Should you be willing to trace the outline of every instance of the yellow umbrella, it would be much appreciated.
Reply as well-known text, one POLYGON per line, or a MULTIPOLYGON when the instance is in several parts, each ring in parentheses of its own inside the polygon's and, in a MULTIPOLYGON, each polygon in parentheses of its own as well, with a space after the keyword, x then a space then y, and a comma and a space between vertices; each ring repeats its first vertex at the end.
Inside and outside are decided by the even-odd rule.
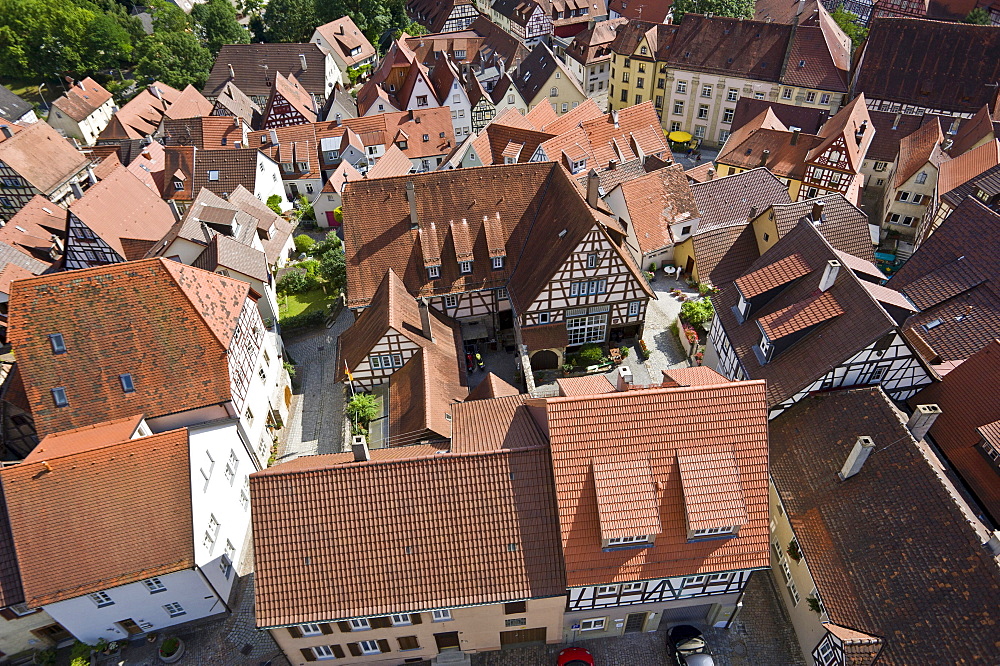
POLYGON ((668 138, 671 142, 682 143, 688 142, 692 139, 692 135, 690 133, 682 131, 674 131, 669 133, 668 138))

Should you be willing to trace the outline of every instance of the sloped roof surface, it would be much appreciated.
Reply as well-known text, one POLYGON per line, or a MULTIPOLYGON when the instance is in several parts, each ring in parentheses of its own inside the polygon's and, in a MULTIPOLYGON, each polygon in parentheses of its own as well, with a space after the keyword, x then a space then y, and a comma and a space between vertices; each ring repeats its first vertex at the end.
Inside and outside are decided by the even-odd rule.
POLYGON ((530 415, 525 403, 529 395, 516 393, 487 399, 474 399, 470 395, 463 404, 453 406, 453 417, 454 427, 451 450, 456 453, 524 448, 547 445, 547 439, 530 415))
POLYGON ((88 159, 55 131, 51 126, 43 122, 35 122, 14 132, 12 137, 0 140, 0 161, 12 169, 32 186, 48 196, 60 186, 87 166, 88 159))
POLYGON ((206 97, 218 97, 228 82, 233 82, 245 95, 266 97, 270 91, 275 73, 293 74, 306 90, 325 99, 329 91, 325 77, 325 61, 326 55, 318 45, 311 43, 259 43, 223 45, 202 91, 206 97), (307 69, 302 68, 300 54, 306 57, 307 69), (229 65, 233 67, 236 77, 230 78, 229 65))
POLYGON ((64 95, 53 101, 51 106, 78 122, 83 121, 112 97, 111 93, 106 90, 90 77, 87 77, 81 81, 72 85, 64 95))

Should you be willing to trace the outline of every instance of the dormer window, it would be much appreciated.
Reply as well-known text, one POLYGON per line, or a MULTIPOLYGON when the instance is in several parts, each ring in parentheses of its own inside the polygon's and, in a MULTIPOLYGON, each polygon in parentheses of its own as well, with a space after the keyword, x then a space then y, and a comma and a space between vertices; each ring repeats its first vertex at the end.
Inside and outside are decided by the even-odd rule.
POLYGON ((183 191, 184 189, 184 185, 182 181, 178 180, 173 180, 173 184, 175 191, 183 191))
POLYGON ((460 261, 459 264, 461 274, 468 274, 472 273, 472 261, 460 261))
POLYGON ((608 539, 607 548, 613 548, 628 547, 638 545, 644 545, 649 544, 651 540, 649 535, 639 535, 635 536, 608 539))
POLYGON ((694 530, 692 532, 691 538, 694 539, 710 538, 733 534, 736 528, 733 526, 726 526, 722 527, 716 527, 694 530))
POLYGON ((504 263, 505 257, 501 256, 492 258, 492 268, 495 270, 504 269, 504 263))
POLYGON ((416 98, 417 106, 419 107, 428 106, 428 95, 418 95, 416 98))
POLYGON ((64 387, 56 387, 51 390, 55 406, 58 408, 64 407, 68 405, 68 400, 65 389, 64 387))
POLYGON ((427 266, 428 276, 431 279, 436 279, 440 277, 440 266, 427 266))
POLYGON ((765 333, 761 330, 761 339, 757 347, 757 351, 759 351, 758 359, 763 365, 768 361, 773 348, 770 341, 765 333))
POLYGON ((581 160, 577 160, 573 161, 571 165, 571 170, 573 174, 578 173, 583 170, 586 166, 586 159, 581 160))
POLYGON ((64 342, 62 334, 50 334, 49 337, 50 342, 54 354, 61 354, 66 352, 66 348, 64 342))
POLYGON ((402 150, 406 150, 408 147, 408 142, 405 140, 399 140, 401 141, 397 142, 397 147, 401 149, 402 150))
POLYGON ((750 310, 750 302, 740 292, 739 301, 737 304, 736 309, 738 317, 741 323, 746 320, 750 310))
POLYGON ((120 381, 123 392, 128 393, 135 393, 135 388, 133 379, 130 373, 125 373, 118 376, 120 381))

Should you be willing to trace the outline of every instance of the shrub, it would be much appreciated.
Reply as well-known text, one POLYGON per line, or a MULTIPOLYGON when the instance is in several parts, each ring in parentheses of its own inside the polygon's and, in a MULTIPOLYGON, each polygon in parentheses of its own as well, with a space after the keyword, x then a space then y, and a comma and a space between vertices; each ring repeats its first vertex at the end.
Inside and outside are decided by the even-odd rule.
POLYGON ((298 263, 297 267, 305 270, 306 274, 310 276, 316 276, 320 264, 319 260, 312 258, 298 263))
POLYGON ((323 241, 318 242, 312 249, 312 256, 319 258, 323 257, 332 250, 338 250, 342 248, 342 242, 335 231, 329 231, 326 235, 323 241))
POLYGON ((281 207, 282 197, 276 194, 268 197, 266 205, 273 210, 276 214, 281 215, 282 211, 281 207))
POLYGON ((603 358, 603 352, 600 345, 592 343, 583 346, 577 355, 578 363, 581 365, 586 366, 595 365, 601 363, 603 358))
POLYGON ((339 249, 328 252, 323 256, 318 269, 320 276, 336 288, 343 289, 346 284, 346 262, 344 252, 339 249))
POLYGON ((288 373, 290 378, 294 377, 296 372, 296 368, 294 364, 291 363, 287 361, 283 361, 283 369, 288 373))
POLYGON ((620 352, 622 359, 625 359, 629 357, 630 351, 629 347, 625 346, 624 346, 620 348, 620 352))
POLYGON ((324 311, 313 311, 280 319, 280 323, 283 330, 290 330, 317 326, 323 323, 327 317, 324 311))
POLYGON ((568 374, 572 372, 575 366, 569 363, 567 363, 562 366, 562 370, 566 373, 568 374))
POLYGON ((315 221, 315 215, 312 203, 310 203, 306 196, 304 195, 299 197, 298 206, 299 218, 302 220, 308 220, 315 221))
POLYGON ((683 321, 696 326, 703 325, 711 320, 714 315, 714 309, 710 299, 704 298, 699 300, 684 302, 681 307, 680 316, 683 321))
POLYGON ((89 666, 90 663, 91 647, 81 642, 77 641, 72 647, 69 654, 70 660, 70 666, 89 666))
POLYGON ((347 414, 353 422, 366 428, 371 421, 378 417, 379 413, 379 407, 377 399, 374 395, 361 393, 353 396, 349 401, 346 407, 347 414))
POLYGON ((281 277, 277 283, 277 291, 281 294, 295 294, 307 291, 316 286, 319 282, 305 271, 295 269, 290 271, 281 277))
POLYGON ((297 253, 303 253, 308 254, 317 242, 306 234, 300 234, 294 238, 294 244, 297 253))
POLYGON ((180 645, 178 638, 171 637, 166 639, 159 648, 160 655, 164 657, 169 657, 176 653, 180 645))

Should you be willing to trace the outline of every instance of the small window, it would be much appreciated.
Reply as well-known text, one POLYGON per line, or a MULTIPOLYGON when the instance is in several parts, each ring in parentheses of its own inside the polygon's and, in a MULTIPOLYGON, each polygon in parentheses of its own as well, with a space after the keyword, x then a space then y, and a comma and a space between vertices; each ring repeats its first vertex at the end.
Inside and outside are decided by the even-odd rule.
POLYGON ((359 618, 350 620, 350 626, 352 631, 359 631, 370 630, 371 628, 370 624, 367 618, 359 618))
POLYGON ((599 255, 596 253, 592 253, 587 255, 587 268, 594 268, 598 267, 599 263, 599 255))
POLYGON ((66 393, 65 388, 61 387, 56 387, 51 390, 55 406, 60 408, 68 405, 68 401, 66 393))
POLYGON ((62 334, 57 333, 49 335, 50 342, 54 354, 61 354, 67 352, 62 334))
POLYGON ((239 461, 237 456, 233 450, 231 450, 229 456, 226 466, 225 473, 226 478, 230 483, 231 486, 234 481, 239 461))
POLYGON ((453 294, 444 296, 444 304, 445 308, 456 308, 458 304, 458 296, 453 294))
POLYGON ((816 93, 814 91, 810 91, 806 93, 806 102, 811 103, 815 102, 816 97, 816 93))
POLYGON ((492 268, 495 270, 502 269, 504 266, 504 256, 492 257, 492 268))
POLYGON ((98 591, 88 595, 92 601, 96 604, 98 608, 109 606, 115 603, 107 593, 103 591, 98 591))
POLYGON ((412 620, 410 614, 399 614, 395 615, 391 615, 390 619, 393 626, 407 626, 412 624, 412 620))
POLYGON ((733 526, 725 526, 723 527, 718 527, 695 530, 692 533, 694 538, 702 538, 728 534, 733 532, 733 526))
POLYGON ((299 625, 299 629, 303 637, 317 636, 322 634, 322 630, 319 624, 311 623, 299 625))
POLYGON ((472 261, 461 261, 460 264, 460 274, 470 274, 472 271, 472 261))
POLYGON ((941 325, 944 322, 939 318, 935 318, 928 322, 923 325, 924 331, 929 331, 941 325))
POLYGON ((549 324, 551 320, 550 312, 542 312, 538 314, 538 321, 539 325, 549 324))
POLYGON ((509 615, 526 613, 526 601, 518 601, 516 602, 504 603, 504 611, 505 615, 509 615))
POLYGON ((374 640, 367 640, 365 641, 360 641, 359 644, 362 654, 367 655, 375 654, 379 654, 381 651, 378 645, 378 642, 374 640))
POLYGON ((641 301, 633 301, 629 303, 628 314, 629 317, 637 317, 640 313, 641 305, 641 301))
POLYGON ((123 392, 127 393, 131 393, 135 392, 135 388, 133 379, 130 373, 126 373, 119 375, 120 382, 123 392))
POLYGON ((155 577, 153 578, 146 579, 142 581, 142 582, 147 589, 151 594, 161 592, 166 590, 166 588, 163 584, 160 579, 155 577))
POLYGON ((183 182, 178 180, 173 180, 173 184, 175 191, 182 191, 184 190, 184 186, 183 182))
POLYGON ((608 547, 616 547, 648 543, 649 539, 648 535, 637 535, 637 536, 614 538, 608 540, 608 547))
POLYGON ((163 607, 170 617, 173 618, 185 615, 186 613, 185 609, 180 604, 176 602, 172 602, 164 605, 163 607))
POLYGON ((605 630, 606 618, 595 618, 591 619, 586 619, 581 621, 580 626, 580 631, 584 632, 589 631, 600 631, 605 630))
POLYGON ((208 173, 208 180, 211 181, 218 181, 219 179, 219 171, 217 170, 209 170, 208 173))
POLYGON ((432 611, 432 621, 436 622, 451 621, 453 618, 450 609, 444 609, 440 610, 436 610, 432 611))
POLYGON ((642 592, 644 588, 644 583, 640 582, 624 584, 622 588, 623 594, 633 594, 642 592))
POLYGON ((325 645, 321 645, 319 646, 314 646, 310 648, 316 660, 327 660, 335 658, 335 655, 331 646, 325 645))
POLYGON ((729 89, 727 92, 727 101, 733 102, 737 101, 739 96, 737 89, 729 89))
POLYGON ((440 266, 431 266, 427 268, 428 274, 429 279, 436 279, 440 277, 440 266))
POLYGON ((782 91, 782 99, 783 99, 787 100, 792 98, 792 92, 793 92, 791 88, 784 88, 782 91))
POLYGON ((415 636, 404 636, 398 638, 399 648, 400 651, 416 650, 420 648, 419 639, 415 636))

